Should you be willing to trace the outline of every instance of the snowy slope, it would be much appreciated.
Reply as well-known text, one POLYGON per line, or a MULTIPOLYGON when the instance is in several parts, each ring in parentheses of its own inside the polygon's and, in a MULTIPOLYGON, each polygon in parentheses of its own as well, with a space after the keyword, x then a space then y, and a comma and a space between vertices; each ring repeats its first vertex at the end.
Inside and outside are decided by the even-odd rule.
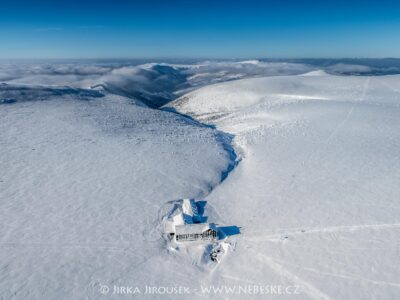
POLYGON ((139 100, 154 107, 158 107, 195 88, 213 83, 242 78, 258 76, 292 74, 300 74, 314 69, 313 67, 297 63, 249 61, 239 62, 228 61, 214 62, 201 62, 190 64, 149 63, 141 64, 126 62, 108 62, 84 61, 79 63, 73 62, 32 63, 27 62, 11 63, 6 64, 0 62, 0 81, 15 84, 30 84, 59 86, 66 85, 77 88, 100 87, 112 93, 139 100))
POLYGON ((190 294, 167 294, 135 295, 139 299, 251 299, 255 298, 302 299, 395 299, 400 291, 399 253, 400 139, 400 76, 369 77, 333 76, 304 64, 245 62, 205 62, 192 65, 148 64, 137 66, 125 65, 69 64, 0 66, 0 93, 0 299, 123 299, 133 295, 113 294, 113 287, 139 287, 143 293, 146 286, 167 287, 181 286, 190 288, 190 294), (194 247, 183 247, 177 251, 168 248, 162 236, 162 219, 172 208, 174 201, 183 198, 207 199, 205 216, 220 226, 240 225, 242 234, 231 237, 228 253, 220 263, 210 268, 204 265, 203 252, 194 247), (221 290, 205 291, 211 285, 215 288, 273 288, 269 294, 221 290), (206 86, 188 93, 161 110, 149 109, 142 102, 161 104, 199 86, 206 86), (242 160, 222 183, 235 161, 232 145, 242 160), (233 79, 267 75, 279 76, 229 81, 233 79), (168 111, 175 109, 194 118, 190 119, 168 111), (105 296, 101 292, 106 284, 110 289, 105 296), (277 286, 290 290, 277 291, 277 286))
MULTIPOLYGON (((280 284, 284 286, 295 284, 300 285, 300 296, 286 295, 290 299, 396 299, 400 293, 400 204, 400 76, 365 77, 333 76, 320 71, 297 76, 266 77, 227 82, 205 87, 187 94, 169 105, 180 112, 206 123, 216 125, 218 129, 234 135, 234 147, 243 159, 230 176, 206 198, 218 214, 212 216, 222 223, 229 222, 242 227, 242 234, 238 239, 236 249, 227 263, 220 266, 211 277, 215 284, 239 285, 248 283, 257 285, 280 284)), ((237 295, 237 299, 247 298, 237 295)))
POLYGON ((0 90, 0 118, 0 299, 99 299, 99 284, 135 283, 144 285, 173 284, 180 278, 184 285, 192 273, 191 268, 172 278, 168 278, 169 270, 178 269, 180 261, 166 251, 159 226, 160 216, 169 201, 186 197, 202 197, 221 181, 221 177, 232 162, 224 141, 217 131, 201 125, 175 114, 147 108, 123 97, 78 89, 31 86, 18 86, 2 84, 0 90))

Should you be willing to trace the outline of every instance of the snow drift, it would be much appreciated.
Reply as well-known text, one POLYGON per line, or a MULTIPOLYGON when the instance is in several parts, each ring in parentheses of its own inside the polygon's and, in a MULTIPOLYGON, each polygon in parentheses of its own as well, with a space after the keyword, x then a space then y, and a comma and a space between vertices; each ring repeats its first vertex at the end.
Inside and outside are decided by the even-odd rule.
POLYGON ((228 180, 219 185, 207 199, 218 211, 235 223, 245 223, 234 256, 229 264, 224 264, 213 277, 218 284, 238 284, 243 281, 259 284, 267 282, 284 285, 299 284, 302 299, 358 299, 375 298, 396 299, 400 289, 398 261, 398 242, 400 225, 398 200, 400 195, 400 158, 399 154, 400 140, 400 76, 368 77, 334 76, 322 72, 314 73, 310 76, 284 76, 241 80, 208 86, 192 92, 171 103, 171 107, 224 131, 233 134, 236 151, 243 159, 228 180))
MULTIPOLYGON (((377 66, 363 67, 353 61, 343 65, 333 62, 323 67, 311 63, 271 62, 253 60, 186 64, 81 63, 2 64, 0 70, 0 169, 0 298, 100 299, 104 287, 123 286, 187 286, 191 293, 180 298, 228 297, 234 299, 277 297, 281 299, 396 299, 400 288, 398 263, 399 215, 400 143, 400 76, 335 76, 328 74, 344 72, 370 74, 376 72, 377 66), (162 219, 172 208, 171 204, 182 198, 193 198, 207 201, 207 218, 228 230, 231 224, 239 225, 241 234, 232 236, 226 257, 215 269, 204 268, 202 253, 189 247, 175 251, 167 249, 163 237, 162 219), (284 289, 283 294, 237 294, 232 289, 251 287, 273 288, 278 286, 284 289), (210 286, 223 289, 207 291, 202 288, 210 286), (179 111, 189 117, 169 111, 179 111), (167 104, 160 109, 149 109, 167 104)), ((153 295, 148 298, 177 299, 179 295, 153 295)), ((111 298, 123 298, 128 296, 107 294, 111 298)), ((210 254, 221 249, 206 249, 210 254)))
POLYGON ((169 255, 164 248, 159 216, 168 201, 181 198, 201 198, 210 192, 233 162, 223 139, 217 131, 176 114, 153 109, 133 103, 131 99, 98 91, 48 87, 24 87, 2 84, 0 88, 0 99, 8 99, 0 105, 0 298, 38 299, 83 298, 99 299, 99 284, 126 284, 127 279, 139 285, 175 284, 178 279, 186 283, 192 272, 191 267, 173 277, 166 276, 173 269, 179 269, 182 262, 169 255))

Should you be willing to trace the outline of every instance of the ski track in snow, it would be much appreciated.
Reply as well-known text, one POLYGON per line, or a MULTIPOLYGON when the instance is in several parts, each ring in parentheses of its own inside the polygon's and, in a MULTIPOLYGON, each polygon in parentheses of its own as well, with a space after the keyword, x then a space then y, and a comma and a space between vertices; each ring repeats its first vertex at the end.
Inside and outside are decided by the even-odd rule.
MULTIPOLYGON (((221 92, 224 88, 230 94, 226 98, 236 100, 235 96, 236 88, 233 84, 227 85, 221 84, 203 91, 195 92, 190 95, 186 96, 189 100, 182 99, 182 102, 177 102, 175 107, 194 116, 207 123, 216 125, 217 129, 221 130, 220 126, 228 128, 227 132, 231 133, 235 132, 235 127, 231 123, 237 120, 236 113, 240 118, 240 113, 245 113, 247 109, 245 105, 242 112, 234 107, 235 103, 229 106, 229 101, 224 99, 221 92), (207 112, 202 106, 209 104, 211 112, 207 112), (210 100, 206 100, 208 95, 211 95, 210 100), (223 108, 224 104, 229 107, 223 108), (222 112, 225 108, 227 112, 222 112)), ((240 243, 248 245, 253 243, 276 242, 280 243, 278 251, 285 252, 285 245, 289 251, 292 244, 288 244, 286 239, 295 236, 298 242, 301 241, 301 236, 307 236, 310 234, 320 234, 319 240, 326 235, 329 240, 330 234, 335 233, 354 233, 358 236, 357 232, 379 231, 390 230, 394 234, 399 231, 400 225, 395 218, 393 223, 372 223, 380 220, 371 220, 371 223, 352 224, 340 226, 328 226, 324 227, 318 226, 290 228, 272 228, 266 231, 247 231, 245 227, 240 238, 240 243)), ((346 280, 357 281, 384 287, 400 288, 400 283, 391 280, 382 280, 370 279, 355 273, 347 272, 345 268, 340 271, 332 266, 328 266, 327 271, 305 266, 291 264, 285 261, 281 261, 247 247, 257 258, 258 256, 260 265, 264 263, 278 274, 283 276, 292 281, 301 285, 305 293, 312 299, 329 299, 331 297, 315 285, 302 277, 301 272, 296 272, 299 268, 303 270, 323 276, 330 276, 346 280), (285 265, 292 267, 295 271, 290 271, 285 265)), ((358 91, 350 92, 346 96, 351 95, 352 98, 343 98, 356 101, 347 102, 351 105, 340 119, 335 120, 336 124, 325 137, 319 141, 307 157, 295 170, 296 170, 288 181, 289 185, 288 189, 293 188, 300 173, 308 171, 303 168, 311 163, 318 165, 318 156, 330 146, 335 137, 346 127, 348 123, 353 123, 352 117, 357 109, 367 98, 372 83, 376 93, 376 83, 380 81, 392 91, 398 93, 399 91, 383 80, 373 77, 367 76, 359 87, 358 91), (353 92, 357 92, 356 96, 353 92)), ((397 205, 383 205, 373 202, 361 202, 356 199, 348 204, 351 205, 375 206, 378 208, 388 208, 398 209, 397 205)), ((250 81, 240 81, 238 85, 243 84, 245 93, 251 91, 251 85, 245 86, 250 81)), ((238 281, 247 280, 244 278, 224 275, 223 277, 238 281)), ((238 153, 240 147, 247 145, 242 145, 237 141, 233 144, 238 153)), ((359 251, 368 250, 374 251, 375 247, 361 247, 359 251)), ((378 197, 380 196, 379 190, 373 190, 369 192, 378 197)), ((384 107, 386 103, 370 102, 384 107)), ((334 250, 324 249, 328 253, 334 253, 334 250)), ((215 198, 220 199, 222 194, 220 192, 215 198)), ((343 253, 339 251, 338 254, 343 260, 343 253)), ((244 155, 240 157, 245 161, 247 157, 244 155)), ((349 251, 359 249, 358 248, 348 248, 349 251)), ((396 244, 390 250, 395 251, 396 244)), ((378 247, 376 250, 387 249, 378 247)), ((307 245, 312 248, 312 243, 307 245)), ((280 133, 274 133, 276 137, 280 133)), ((322 251, 318 246, 314 247, 322 251)), ((301 246, 293 245, 294 248, 301 246)), ((334 260, 333 256, 329 259, 334 260)), ((364 106, 359 109, 365 109, 364 106)), ((341 260, 336 263, 342 263, 341 260)), ((386 99, 392 100, 390 97, 386 99)), ((289 197, 292 195, 284 195, 289 197)), ((381 237, 383 233, 378 236, 381 237)))
POLYGON ((352 232, 356 231, 374 229, 378 230, 383 229, 393 229, 400 228, 400 223, 396 223, 392 224, 368 224, 345 226, 336 226, 320 228, 316 227, 306 228, 300 228, 278 229, 274 229, 277 231, 282 230, 282 234, 268 234, 262 237, 254 239, 250 235, 255 235, 259 236, 265 232, 245 232, 245 240, 264 242, 267 241, 282 241, 282 236, 289 235, 301 235, 313 233, 321 233, 344 232, 352 232))
MULTIPOLYGON (((345 124, 348 121, 357 105, 364 100, 368 87, 370 81, 370 77, 368 76, 365 81, 360 99, 355 103, 352 106, 348 112, 345 117, 337 126, 324 142, 322 147, 324 148, 325 147, 329 144, 331 140, 337 133, 345 124)), ((321 150, 318 150, 317 155, 318 153, 321 150)))
POLYGON ((298 284, 304 292, 308 294, 312 299, 321 300, 329 300, 330 297, 310 283, 302 279, 287 269, 281 264, 278 263, 273 259, 261 253, 256 253, 255 255, 261 257, 261 262, 266 264, 270 268, 276 272, 279 276, 283 276, 296 284, 298 284))
POLYGON ((301 164, 292 176, 292 179, 290 183, 290 187, 294 185, 295 181, 298 177, 299 173, 301 173, 305 166, 309 164, 313 160, 320 154, 320 152, 328 146, 332 139, 340 130, 346 123, 350 118, 354 111, 356 107, 360 102, 364 101, 367 91, 370 80, 370 77, 368 76, 365 81, 363 87, 361 91, 361 95, 356 103, 352 105, 345 116, 338 124, 329 135, 324 142, 318 146, 320 147, 315 148, 309 156, 306 161, 301 164))
MULTIPOLYGON (((331 272, 321 271, 313 268, 307 267, 306 267, 296 264, 291 264, 285 261, 284 261, 277 259, 272 259, 281 264, 284 265, 295 268, 300 268, 306 271, 320 275, 336 277, 344 279, 348 279, 356 281, 362 281, 376 285, 385 286, 400 287, 400 283, 393 282, 383 281, 372 280, 364 277, 356 276, 353 274, 346 272, 340 271, 336 269, 332 270, 335 272, 331 272)), ((333 268, 330 265, 329 268, 333 268)))
MULTIPOLYGON (((332 299, 314 284, 298 275, 290 269, 296 270, 301 269, 311 273, 373 284, 383 286, 400 287, 400 283, 368 279, 361 276, 333 268, 327 271, 305 266, 298 265, 274 258, 255 250, 249 249, 258 259, 258 263, 266 266, 278 275, 284 277, 290 281, 300 285, 302 290, 312 299, 332 299)), ((393 229, 397 231, 400 227, 400 223, 394 223, 359 224, 340 226, 312 227, 280 228, 273 228, 269 230, 260 230, 244 231, 239 239, 240 243, 263 243, 274 242, 283 243, 287 237, 314 234, 344 233, 371 230, 382 230, 393 229)), ((216 132, 216 138, 222 142, 224 149, 233 160, 226 170, 222 172, 220 182, 213 185, 209 184, 206 190, 199 183, 193 182, 184 182, 173 176, 168 176, 168 172, 158 169, 154 170, 160 177, 172 182, 176 186, 183 187, 189 185, 190 189, 203 190, 202 199, 212 195, 215 190, 226 178, 230 178, 231 174, 239 164, 241 160, 247 158, 242 154, 241 144, 233 138, 226 138, 232 135, 228 130, 223 131, 217 127, 216 132)), ((355 110, 366 98, 372 77, 367 77, 358 92, 359 96, 330 132, 312 151, 297 169, 296 167, 292 177, 289 181, 289 186, 293 187, 303 170, 304 166, 316 161, 319 155, 330 145, 332 141, 351 119, 355 110)), ((67 249, 101 249, 112 252, 134 251, 141 249, 132 242, 100 243, 75 243, 4 242, 0 244, 0 248, 16 249, 21 248, 35 248, 44 249, 48 248, 67 249)), ((160 231, 159 222, 170 202, 165 203, 160 209, 159 203, 154 203, 146 198, 142 202, 154 208, 159 208, 158 215, 153 219, 145 219, 149 226, 141 232, 141 238, 148 244, 158 244, 160 231)), ((203 119, 207 121, 212 116, 220 116, 219 120, 230 119, 236 112, 229 113, 225 115, 217 113, 202 114, 197 120, 183 113, 175 112, 182 117, 195 122, 204 127, 210 127, 206 122, 202 123, 203 119)), ((135 271, 152 259, 160 255, 156 253, 144 258, 130 267, 127 272, 135 271)), ((244 277, 230 275, 220 272, 220 277, 230 280, 255 284, 255 281, 244 277)), ((201 280, 212 282, 213 277, 216 273, 214 268, 201 280)), ((214 215, 225 224, 223 212, 213 210, 214 215)), ((190 262, 195 268, 202 270, 195 259, 190 262)), ((393 91, 400 92, 385 82, 381 82, 393 91)), ((379 206, 378 204, 364 203, 364 205, 379 206)), ((218 295, 229 300, 228 296, 218 295)), ((186 277, 184 271, 180 277, 186 277)), ((116 260, 115 264, 123 264, 116 260)), ((239 108, 236 113, 240 115, 239 108)), ((399 208, 394 206, 391 208, 399 208)))

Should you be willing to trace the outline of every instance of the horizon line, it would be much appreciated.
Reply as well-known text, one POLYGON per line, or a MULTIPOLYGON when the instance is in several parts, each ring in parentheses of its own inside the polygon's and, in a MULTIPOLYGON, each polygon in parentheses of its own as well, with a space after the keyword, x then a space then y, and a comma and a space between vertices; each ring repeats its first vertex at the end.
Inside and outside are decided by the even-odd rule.
POLYGON ((13 61, 22 60, 47 60, 51 61, 58 60, 234 60, 232 61, 241 60, 306 60, 370 60, 383 60, 387 59, 400 60, 400 56, 398 57, 361 57, 353 57, 349 56, 337 57, 324 56, 318 57, 276 57, 200 57, 192 56, 194 57, 184 56, 171 57, 169 56, 165 57, 159 56, 160 57, 153 56, 155 57, 52 57, 48 58, 34 57, 16 57, 12 58, 0 57, 0 61, 9 60, 13 61))

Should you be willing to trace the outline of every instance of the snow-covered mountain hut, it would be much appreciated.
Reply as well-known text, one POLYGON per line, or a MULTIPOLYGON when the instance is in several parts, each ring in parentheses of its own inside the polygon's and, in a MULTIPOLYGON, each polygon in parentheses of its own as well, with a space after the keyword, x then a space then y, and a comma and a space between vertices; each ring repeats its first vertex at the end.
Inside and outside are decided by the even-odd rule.
POLYGON ((201 241, 212 241, 217 239, 217 229, 214 223, 196 223, 194 224, 190 224, 180 225, 175 227, 175 238, 177 242, 201 241))

